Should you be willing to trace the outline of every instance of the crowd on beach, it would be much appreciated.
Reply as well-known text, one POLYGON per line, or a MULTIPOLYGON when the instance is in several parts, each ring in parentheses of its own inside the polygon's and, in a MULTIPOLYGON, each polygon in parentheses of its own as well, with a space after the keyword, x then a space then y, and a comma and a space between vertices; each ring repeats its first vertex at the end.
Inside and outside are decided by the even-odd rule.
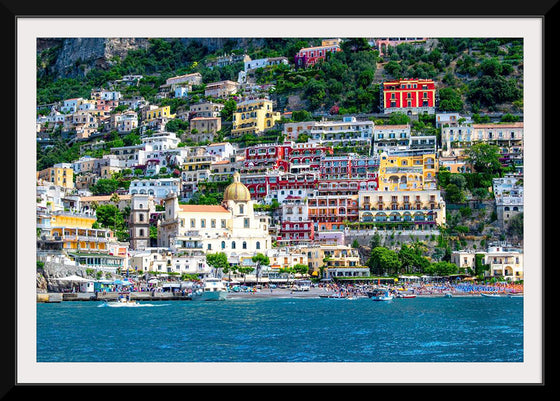
MULTIPOLYGON (((484 293, 505 294, 523 294, 523 284, 510 282, 482 283, 471 281, 421 282, 404 282, 389 284, 371 282, 345 282, 329 281, 312 283, 311 288, 316 293, 318 289, 321 293, 337 295, 343 297, 358 297, 365 296, 373 289, 379 288, 386 289, 394 295, 403 294, 411 294, 422 296, 451 294, 458 295, 478 295, 484 293)), ((106 289, 102 292, 124 291, 129 292, 149 292, 153 294, 163 292, 171 292, 175 295, 189 295, 194 287, 165 288, 165 282, 157 284, 137 281, 128 286, 116 286, 110 289, 106 289)), ((238 288, 231 287, 229 291, 238 292, 268 292, 272 293, 274 289, 279 288, 273 285, 264 284, 257 286, 237 286, 238 288)), ((286 287, 293 293, 294 289, 290 286, 286 287)))
POLYGON ((320 286, 328 292, 345 296, 366 296, 367 292, 374 288, 381 288, 386 289, 393 294, 436 295, 452 294, 459 295, 479 295, 483 293, 504 294, 523 294, 523 284, 506 282, 490 283, 456 282, 427 283, 424 282, 420 283, 401 283, 397 285, 392 285, 380 284, 376 285, 360 283, 355 284, 328 283, 320 286))

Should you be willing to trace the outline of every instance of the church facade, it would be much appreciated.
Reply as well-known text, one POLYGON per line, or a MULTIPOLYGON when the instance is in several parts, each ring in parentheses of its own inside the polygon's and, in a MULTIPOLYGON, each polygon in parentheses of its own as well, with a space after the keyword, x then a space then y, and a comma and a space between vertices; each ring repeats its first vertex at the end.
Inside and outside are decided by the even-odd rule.
POLYGON ((177 196, 174 192, 164 199, 165 214, 158 224, 158 246, 169 248, 175 253, 197 254, 222 252, 226 254, 230 263, 236 264, 259 253, 265 254, 272 246, 272 239, 269 233, 269 223, 266 217, 255 216, 253 208, 253 202, 246 186, 240 182, 240 175, 236 172, 233 177, 235 181, 225 189, 222 205, 179 205, 177 196))

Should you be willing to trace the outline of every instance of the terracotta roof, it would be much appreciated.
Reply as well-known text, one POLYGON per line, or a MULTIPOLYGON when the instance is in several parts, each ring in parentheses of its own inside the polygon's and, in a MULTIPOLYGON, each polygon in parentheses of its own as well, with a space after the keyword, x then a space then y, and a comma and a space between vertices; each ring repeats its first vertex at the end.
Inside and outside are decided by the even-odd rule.
POLYGON ((497 123, 491 124, 493 123, 485 124, 473 124, 473 128, 523 128, 524 124, 523 122, 515 122, 511 123, 497 123))
MULTIPOLYGON (((84 202, 93 201, 110 201, 112 196, 113 195, 99 195, 97 196, 84 196, 80 197, 80 201, 84 202)), ((118 196, 121 201, 123 200, 127 200, 131 199, 131 195, 127 194, 121 194, 123 195, 118 194, 118 196)))
POLYGON ((179 205, 182 212, 193 213, 230 213, 227 209, 220 205, 179 205))

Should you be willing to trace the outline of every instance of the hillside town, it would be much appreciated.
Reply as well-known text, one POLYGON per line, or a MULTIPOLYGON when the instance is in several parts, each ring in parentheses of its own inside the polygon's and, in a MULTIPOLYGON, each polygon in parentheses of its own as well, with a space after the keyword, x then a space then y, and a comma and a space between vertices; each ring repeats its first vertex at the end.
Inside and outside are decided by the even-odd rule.
MULTIPOLYGON (((123 76, 91 91, 90 97, 66 98, 50 104, 37 105, 36 135, 38 152, 48 152, 56 135, 79 147, 80 156, 74 161, 53 163, 37 170, 36 191, 38 292, 53 290, 54 282, 45 279, 75 275, 93 278, 100 282, 128 277, 163 277, 180 280, 193 280, 216 276, 230 282, 278 285, 302 278, 323 282, 407 277, 474 277, 486 280, 523 281, 523 239, 517 228, 523 215, 523 154, 524 128, 522 118, 506 120, 493 116, 482 121, 471 114, 441 110, 438 81, 431 78, 400 78, 379 80, 379 113, 313 113, 280 107, 273 97, 274 85, 261 79, 270 68, 310 69, 330 54, 342 51, 340 39, 325 38, 320 46, 301 48, 296 54, 258 59, 245 54, 225 54, 208 63, 209 68, 242 64, 236 79, 205 82, 199 72, 169 77, 151 100, 129 93, 147 77, 139 74, 123 76), (497 150, 495 174, 481 184, 464 180, 480 172, 488 148, 497 150), (388 251, 402 257, 396 267, 385 260, 388 251), (434 123, 434 129, 423 129, 427 121, 434 123), (178 108, 173 101, 186 100, 178 108)), ((380 38, 372 43, 381 55, 400 43, 426 40, 420 38, 380 38)))

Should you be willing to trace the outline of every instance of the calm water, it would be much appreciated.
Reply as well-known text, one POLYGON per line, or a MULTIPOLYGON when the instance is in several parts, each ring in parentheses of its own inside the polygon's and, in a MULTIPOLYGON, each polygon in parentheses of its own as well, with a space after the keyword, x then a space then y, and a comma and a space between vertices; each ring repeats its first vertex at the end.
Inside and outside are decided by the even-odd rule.
POLYGON ((56 304, 37 304, 37 362, 523 362, 523 298, 454 297, 439 298, 396 299, 390 302, 375 302, 369 299, 233 299, 222 302, 161 301, 142 302, 153 306, 130 308, 99 307, 99 302, 64 302, 56 304))

